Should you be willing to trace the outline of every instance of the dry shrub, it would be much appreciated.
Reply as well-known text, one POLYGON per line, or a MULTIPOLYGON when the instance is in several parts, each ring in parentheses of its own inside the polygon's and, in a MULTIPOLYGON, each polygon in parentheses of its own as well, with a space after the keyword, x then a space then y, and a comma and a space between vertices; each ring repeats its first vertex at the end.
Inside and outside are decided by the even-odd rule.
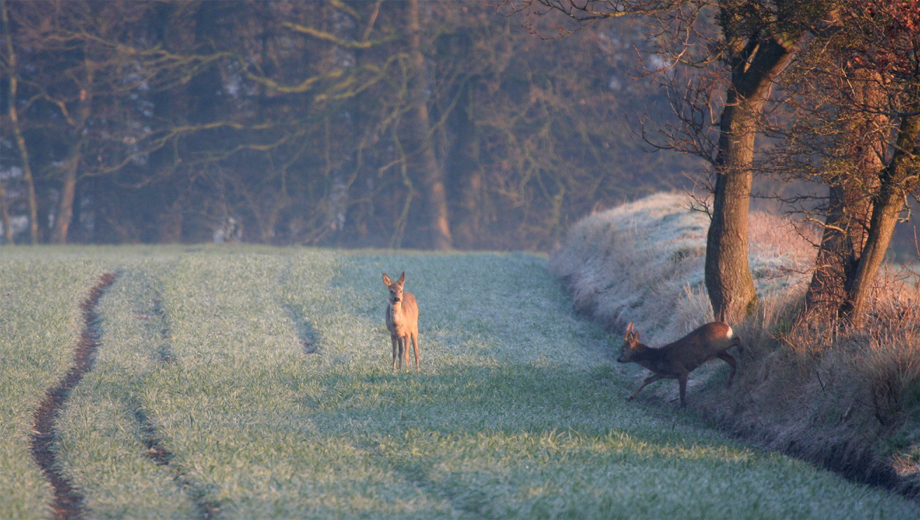
POLYGON ((757 439, 769 448, 785 451, 822 464, 860 480, 885 484, 917 497, 920 486, 920 289, 902 272, 887 271, 881 275, 874 286, 867 311, 854 323, 802 321, 798 319, 804 290, 790 290, 765 298, 759 309, 738 329, 750 349, 733 391, 714 391, 700 402, 701 408, 734 431, 757 439))
POLYGON ((861 363, 855 364, 854 371, 867 385, 871 396, 874 415, 882 427, 898 424, 905 419, 908 412, 917 406, 920 395, 920 349, 917 342, 920 336, 916 335, 910 338, 897 334, 879 340, 873 339, 860 358, 861 363))
MULTIPOLYGON (((768 447, 790 452, 837 469, 865 481, 882 482, 915 495, 920 484, 920 428, 920 309, 909 303, 920 301, 915 288, 888 282, 872 303, 863 320, 855 324, 793 322, 790 330, 774 329, 772 345, 768 335, 763 335, 765 345, 749 362, 739 381, 739 394, 725 393, 720 399, 707 401, 704 405, 734 431, 757 431, 757 435, 768 447)), ((745 331, 756 329, 755 323, 745 331)))
POLYGON ((821 372, 841 382, 840 392, 849 393, 858 388, 863 395, 854 397, 854 403, 847 404, 849 410, 858 405, 867 406, 881 427, 896 424, 906 417, 907 412, 920 401, 920 293, 917 287, 906 284, 902 277, 884 273, 874 285, 868 309, 857 321, 846 323, 799 322, 787 333, 776 334, 799 364, 806 364, 813 367, 820 386, 826 391, 827 383, 820 379, 821 372))
MULTIPOLYGON (((890 273, 886 273, 875 287, 872 305, 859 322, 845 329, 834 346, 835 354, 849 351, 853 355, 844 360, 851 365, 856 380, 864 382, 870 395, 873 414, 882 428, 899 426, 914 412, 920 412, 920 290, 915 286, 907 285, 899 276, 891 277, 890 273)), ((916 440, 920 442, 920 431, 916 440)))

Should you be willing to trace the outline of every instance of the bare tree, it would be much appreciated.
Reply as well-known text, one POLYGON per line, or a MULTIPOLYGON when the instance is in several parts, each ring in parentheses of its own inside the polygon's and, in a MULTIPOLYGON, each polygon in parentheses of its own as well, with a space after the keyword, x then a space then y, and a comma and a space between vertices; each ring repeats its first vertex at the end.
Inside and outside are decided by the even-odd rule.
POLYGON ((828 186, 828 197, 821 209, 825 214, 815 270, 806 298, 806 315, 814 320, 843 316, 854 320, 863 310, 908 195, 918 193, 920 162, 920 61, 920 7, 915 2, 849 1, 839 3, 840 28, 810 50, 794 75, 785 109, 795 109, 780 122, 789 129, 775 133, 782 136, 784 143, 773 156, 772 166, 792 177, 809 177, 828 186))
POLYGON ((890 243, 896 225, 909 193, 916 193, 920 184, 920 3, 907 1, 895 2, 872 0, 868 2, 847 1, 845 5, 847 15, 852 21, 847 27, 857 35, 854 59, 858 68, 873 71, 872 77, 882 78, 879 88, 885 87, 887 103, 882 107, 865 106, 866 111, 877 112, 883 109, 897 121, 893 128, 893 138, 889 146, 891 156, 885 167, 879 174, 879 188, 873 199, 873 206, 868 235, 854 276, 847 284, 847 300, 842 307, 843 314, 853 318, 864 310, 869 292, 890 243))
MULTIPOLYGON (((243 241, 351 246, 503 248, 548 249, 558 242, 570 222, 598 206, 612 205, 658 181, 670 182, 676 164, 643 153, 622 122, 620 109, 642 105, 635 100, 661 96, 627 77, 635 64, 635 27, 599 27, 541 46, 516 23, 484 4, 456 3, 435 8, 423 2, 238 0, 139 0, 134 2, 3 0, 11 17, 11 36, 18 61, 18 116, 35 183, 37 240, 105 242, 205 241, 229 233, 243 241), (621 171, 609 171, 613 162, 624 166, 621 171)), ((5 183, 13 223, 27 213, 24 177, 17 176, 5 183)), ((4 147, 18 149, 5 104, 0 129, 4 147)), ((9 68, 4 49, 4 89, 9 68)))
POLYGON ((418 171, 425 191, 425 202, 427 206, 427 219, 433 249, 443 250, 452 249, 452 240, 448 212, 448 206, 443 173, 435 153, 433 138, 428 109, 428 84, 425 58, 422 52, 421 43, 420 13, 418 0, 410 0, 407 5, 407 28, 409 60, 408 89, 410 107, 409 121, 412 149, 408 150, 413 164, 418 171))
MULTIPOLYGON (((765 105, 774 84, 798 51, 800 45, 814 26, 820 25, 829 8, 829 3, 817 0, 809 2, 761 0, 757 1, 726 0, 714 3, 703 0, 613 0, 584 2, 572 0, 508 0, 505 5, 527 15, 540 15, 550 10, 559 13, 580 24, 624 16, 640 16, 646 21, 650 36, 660 43, 655 59, 666 67, 681 63, 699 68, 713 67, 727 77, 725 91, 719 96, 707 96, 721 98, 721 112, 717 118, 718 138, 713 147, 696 147, 713 155, 705 157, 712 164, 716 179, 713 188, 712 220, 707 238, 705 280, 716 319, 733 322, 745 317, 757 300, 747 258, 748 246, 747 218, 753 171, 754 144, 765 105)), ((665 143, 662 147, 682 148, 679 143, 665 143)), ((683 135, 692 135, 697 129, 684 129, 683 135)))
MULTIPOLYGON (((172 54, 151 37, 149 21, 157 4, 141 2, 126 4, 84 1, 39 0, 8 4, 15 8, 15 46, 9 35, 6 65, 16 71, 13 92, 18 87, 28 90, 24 104, 10 103, 13 132, 19 145, 26 181, 30 184, 33 162, 23 128, 29 128, 38 135, 31 142, 40 143, 43 160, 39 172, 48 187, 46 200, 54 202, 54 207, 44 210, 53 217, 49 238, 52 243, 67 243, 77 202, 78 185, 81 179, 118 172, 132 165, 142 165, 151 152, 165 145, 166 141, 152 137, 159 128, 145 104, 146 93, 195 75, 195 65, 212 58, 172 54), (15 68, 15 60, 28 51, 29 69, 25 72, 15 68)), ((38 203, 30 204, 33 242, 38 240, 38 203)))
MULTIPOLYGON (((9 80, 8 109, 9 118, 20 157, 23 174, 26 185, 29 210, 30 235, 32 244, 37 244, 39 240, 38 209, 35 186, 28 149, 22 130, 17 105, 19 101, 18 97, 19 73, 17 62, 17 54, 13 43, 12 32, 6 0, 0 0, 0 10, 2 17, 3 31, 5 35, 6 51, 2 64, 7 71, 9 80)), ((9 219, 5 216, 4 225, 11 244, 12 242, 12 231, 10 227, 9 219)), ((4 201, 4 209, 7 209, 5 192, 3 193, 4 201)))

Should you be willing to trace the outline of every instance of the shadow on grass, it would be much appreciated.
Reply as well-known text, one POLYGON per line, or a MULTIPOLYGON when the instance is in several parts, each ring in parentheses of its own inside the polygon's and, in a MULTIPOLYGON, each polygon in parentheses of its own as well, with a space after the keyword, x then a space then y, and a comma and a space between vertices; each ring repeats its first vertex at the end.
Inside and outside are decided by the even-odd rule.
MULTIPOLYGON (((624 383, 608 364, 586 368, 520 364, 489 366, 446 366, 428 373, 391 374, 384 371, 318 375, 326 392, 310 397, 311 424, 321 436, 363 451, 374 465, 393 471, 428 495, 444 500, 461 515, 505 517, 504 508, 524 507, 523 512, 510 512, 510 516, 527 516, 544 501, 571 502, 571 508, 596 510, 594 516, 612 518, 600 512, 608 500, 642 503, 647 493, 619 489, 619 479, 638 474, 681 479, 705 470, 728 473, 742 471, 759 454, 705 428, 689 411, 625 402, 624 383)), ((548 516, 558 516, 557 504, 552 504, 548 516)))
POLYGON ((704 426, 692 415, 677 408, 659 407, 625 402, 629 383, 614 373, 610 365, 599 365, 588 369, 524 364, 487 366, 450 366, 430 372, 393 374, 386 371, 316 375, 325 391, 307 398, 316 425, 330 435, 399 435, 410 430, 434 431, 447 435, 472 435, 488 432, 510 434, 571 430, 590 435, 605 435, 614 430, 620 430, 670 442, 700 442, 699 427, 704 426), (674 430, 679 424, 687 428, 686 434, 675 434, 674 430), (360 433, 353 430, 355 424, 362 425, 360 433))

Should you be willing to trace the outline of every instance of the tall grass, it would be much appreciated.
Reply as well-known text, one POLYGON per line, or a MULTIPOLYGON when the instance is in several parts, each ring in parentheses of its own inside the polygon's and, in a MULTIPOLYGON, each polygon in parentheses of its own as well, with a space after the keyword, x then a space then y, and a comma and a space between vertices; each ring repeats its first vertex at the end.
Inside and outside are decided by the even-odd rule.
MULTIPOLYGON (((70 397, 58 423, 57 451, 62 469, 86 499, 87 518, 469 518, 841 518, 914 518, 917 506, 881 491, 857 486, 783 456, 749 448, 714 431, 691 414, 621 400, 633 383, 612 366, 605 330, 572 314, 570 300, 548 272, 544 258, 525 254, 346 253, 301 249, 233 248, 159 249, 119 248, 116 255, 95 249, 68 250, 63 276, 86 270, 60 300, 60 308, 76 307, 101 267, 120 274, 98 305, 101 341, 95 364, 70 397), (420 305, 422 373, 393 373, 383 316, 386 296, 380 274, 403 272, 420 305), (170 454, 165 462, 150 450, 170 454)), ((43 516, 48 496, 40 480, 24 499, 0 494, 0 517, 43 516)), ((46 265, 42 255, 17 264, 0 251, 0 264, 13 279, 46 265)), ((24 464, 2 461, 12 482, 32 471, 24 447, 13 448, 24 464)), ((4 360, 20 366, 26 336, 18 335, 14 347, 3 346, 4 360)), ((12 306, 2 326, 18 330, 33 322, 12 306)), ((67 366, 63 355, 43 370, 51 383, 67 366)), ((28 421, 19 420, 11 430, 27 436, 28 421)), ((56 348, 72 344, 76 330, 69 330, 56 348)), ((56 282, 28 294, 57 292, 56 282)), ((3 409, 3 424, 18 414, 3 409)), ((20 403, 25 416, 34 404, 20 403)))
MULTIPOLYGON (((691 377, 691 385, 707 391, 691 392, 690 402, 723 424, 771 448, 788 451, 870 481, 884 482, 913 495, 920 490, 920 295, 915 278, 888 271, 876 283, 870 308, 858 326, 805 322, 798 319, 814 255, 814 231, 800 228, 780 217, 756 213, 750 216, 750 261, 760 305, 745 322, 735 325, 746 347, 737 383, 730 391, 720 389, 724 371, 719 365, 705 366, 691 377)), ((587 218, 572 228, 567 243, 550 258, 550 269, 568 282, 577 304, 619 332, 626 322, 635 322, 653 345, 672 341, 713 317, 702 281, 706 216, 689 211, 689 201, 682 195, 660 194, 587 218)), ((670 385, 658 385, 658 396, 671 398, 676 390, 670 385)))

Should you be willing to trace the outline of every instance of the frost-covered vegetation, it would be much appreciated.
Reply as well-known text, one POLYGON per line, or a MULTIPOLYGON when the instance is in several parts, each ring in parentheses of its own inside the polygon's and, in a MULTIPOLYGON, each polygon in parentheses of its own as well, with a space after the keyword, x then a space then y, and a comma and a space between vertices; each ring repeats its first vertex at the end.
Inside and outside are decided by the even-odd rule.
POLYGON ((525 254, 344 253, 304 249, 122 247, 102 249, 5 249, 0 252, 0 383, 4 445, 0 462, 0 518, 47 518, 51 491, 29 456, 30 419, 43 393, 66 371, 81 328, 79 306, 102 272, 115 272, 118 278, 98 303, 100 342, 94 365, 70 395, 57 422, 57 463, 82 496, 87 518, 468 518, 892 518, 917 518, 918 506, 890 493, 853 484, 784 456, 750 448, 715 431, 690 413, 622 400, 634 383, 613 368, 610 346, 618 340, 572 313, 570 299, 547 271, 544 258, 525 254), (404 272, 420 307, 422 373, 393 373, 383 316, 386 294, 379 274, 404 272))
MULTIPOLYGON (((591 312, 608 323, 625 325, 632 321, 648 341, 659 342, 676 339, 705 321, 712 321, 712 313, 706 293, 703 270, 709 216, 702 212, 691 210, 691 200, 684 194, 660 193, 629 204, 625 204, 582 220, 570 229, 566 244, 552 255, 549 269, 565 279, 573 293, 576 306, 591 312)), ((809 258, 807 241, 797 234, 789 222, 770 214, 759 213, 751 216, 751 245, 750 264, 758 294, 776 295, 804 291, 809 258)))
MULTIPOLYGON (((877 282, 870 307, 859 326, 821 328, 797 319, 814 261, 811 232, 781 217, 754 212, 750 216, 750 265, 759 298, 755 313, 736 327, 746 347, 734 388, 722 390, 725 371, 722 364, 712 362, 691 375, 688 402, 722 424, 773 449, 794 453, 861 479, 887 484, 914 496, 920 488, 920 295, 916 275, 889 268, 877 282)), ((550 257, 550 269, 567 282, 578 307, 596 316, 618 334, 632 321, 648 344, 655 346, 673 341, 713 317, 702 278, 708 216, 691 210, 691 200, 683 194, 659 194, 585 218, 571 229, 566 244, 550 257)), ((673 399, 677 385, 662 383, 650 387, 660 399, 673 399)), ((630 368, 625 373, 645 377, 643 370, 630 368)))

